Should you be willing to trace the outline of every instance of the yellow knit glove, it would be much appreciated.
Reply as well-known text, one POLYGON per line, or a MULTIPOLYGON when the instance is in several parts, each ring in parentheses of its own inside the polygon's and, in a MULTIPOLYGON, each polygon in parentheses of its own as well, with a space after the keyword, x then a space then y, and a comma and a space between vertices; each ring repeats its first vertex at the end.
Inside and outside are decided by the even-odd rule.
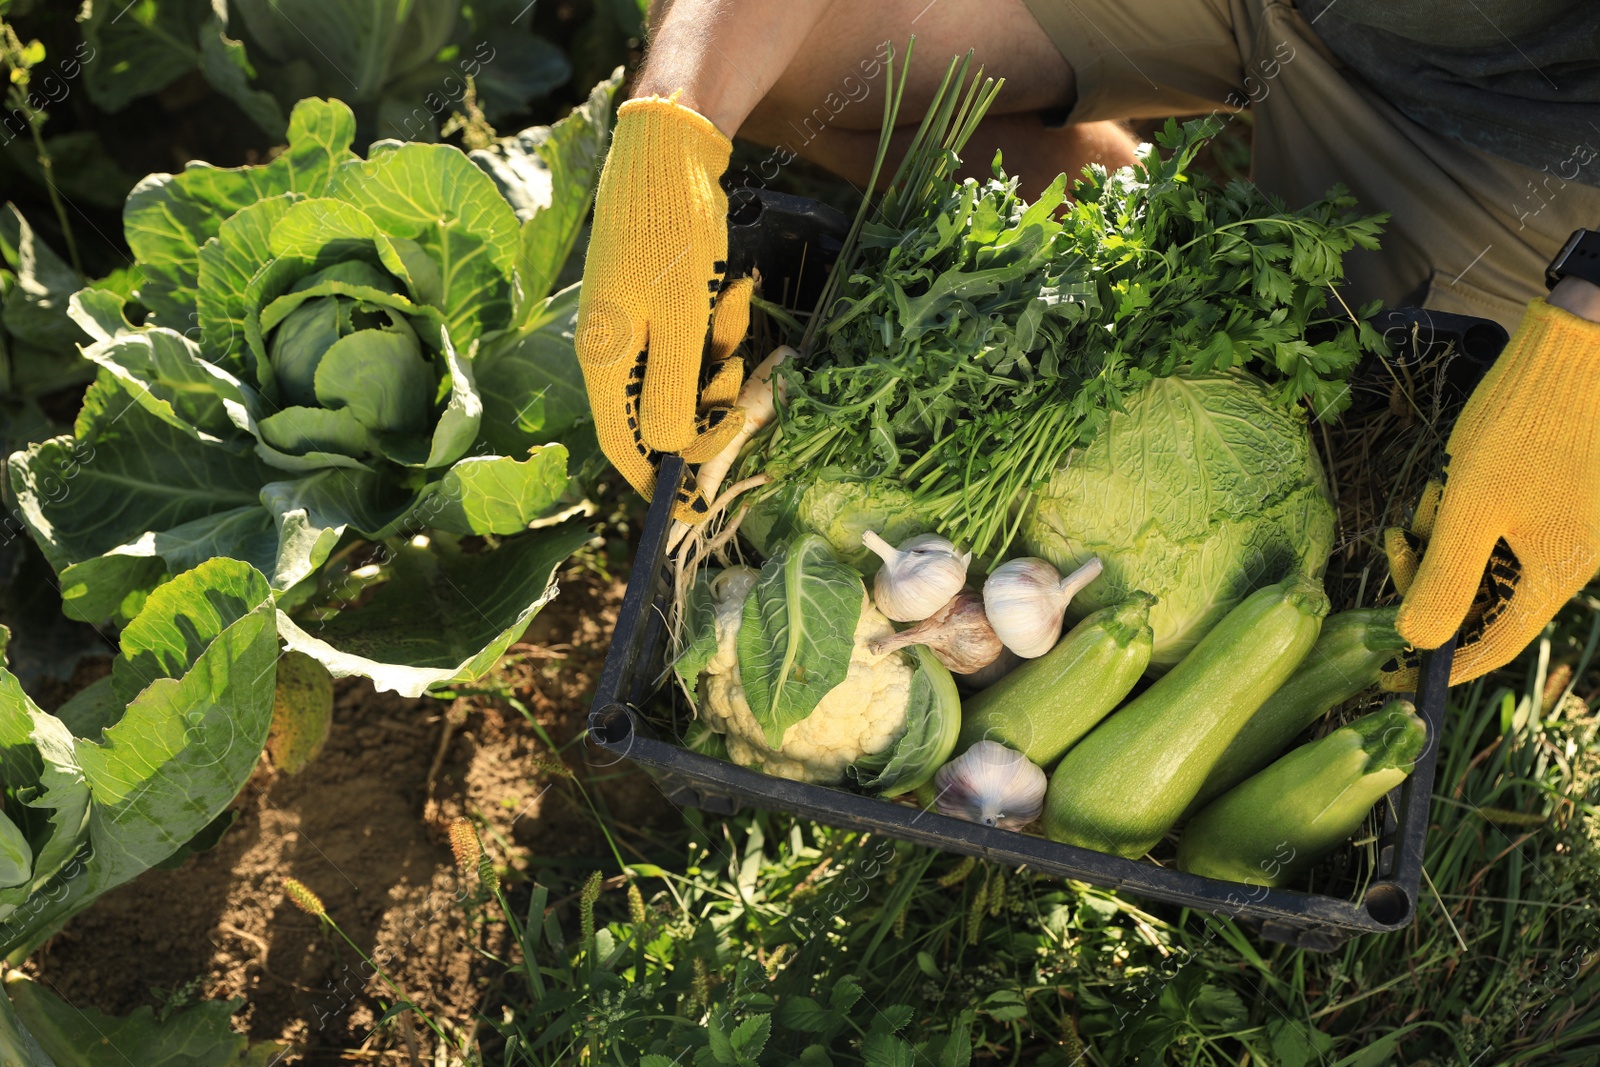
POLYGON ((1443 491, 1425 491, 1411 536, 1390 530, 1385 538, 1397 587, 1406 594, 1396 623, 1401 635, 1418 648, 1436 648, 1460 628, 1462 632, 1451 674, 1451 684, 1473 679, 1512 660, 1600 567, 1600 326, 1540 300, 1531 301, 1515 334, 1464 408, 1448 441, 1443 491))
MULTIPOLYGON (((735 352, 749 325, 750 279, 725 284, 728 201, 717 181, 727 166, 732 143, 706 118, 665 98, 642 98, 622 104, 599 184, 579 303, 576 345, 601 447, 618 471, 647 498, 652 493, 661 454, 678 453, 691 464, 713 458, 741 428, 743 416, 735 406, 745 368, 735 352)), ((691 472, 680 492, 674 517, 687 522, 702 521, 709 506, 691 472)))

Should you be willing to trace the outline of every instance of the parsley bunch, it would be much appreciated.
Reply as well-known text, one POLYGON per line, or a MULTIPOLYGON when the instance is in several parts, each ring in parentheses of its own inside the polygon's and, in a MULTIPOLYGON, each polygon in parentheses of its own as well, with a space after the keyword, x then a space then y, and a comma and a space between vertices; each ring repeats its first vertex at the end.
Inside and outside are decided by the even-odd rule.
MULTIPOLYGON (((1220 187, 1188 168, 1220 124, 1211 119, 1168 126, 1129 169, 1088 168, 1067 202, 1064 175, 1033 205, 1023 201, 997 164, 992 181, 954 180, 950 138, 927 141, 939 167, 909 160, 900 170, 918 175, 918 186, 895 181, 845 253, 802 364, 784 370, 788 397, 779 431, 769 438, 765 466, 775 473, 832 464, 905 485, 942 532, 980 557, 999 558, 1022 520, 1017 497, 1045 481, 1074 447, 1090 440, 1127 391, 1156 376, 1246 367, 1278 386, 1274 395, 1287 406, 1305 400, 1320 418, 1332 417, 1349 403, 1346 380, 1364 350, 1379 348, 1381 338, 1364 322, 1375 306, 1353 315, 1336 296, 1345 251, 1376 247, 1383 216, 1360 216, 1342 189, 1296 212, 1243 181, 1220 187)), ((962 134, 976 124, 965 112, 962 134)))

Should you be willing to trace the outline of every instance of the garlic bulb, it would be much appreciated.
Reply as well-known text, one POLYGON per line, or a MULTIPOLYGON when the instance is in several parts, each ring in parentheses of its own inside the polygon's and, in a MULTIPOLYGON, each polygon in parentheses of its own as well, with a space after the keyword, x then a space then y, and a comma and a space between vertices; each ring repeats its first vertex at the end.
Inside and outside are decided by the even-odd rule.
POLYGON ((988 664, 975 672, 967 673, 956 673, 955 680, 959 690, 968 694, 979 692, 998 681, 1012 670, 1022 664, 1024 660, 1002 644, 1000 655, 988 664))
POLYGON ((1033 557, 1022 557, 1003 564, 990 574, 983 585, 983 597, 988 621, 1007 648, 1025 658, 1037 658, 1050 651, 1060 636, 1065 610, 1075 594, 1099 576, 1103 568, 1099 557, 1093 557, 1064 579, 1048 561, 1033 557))
POLYGON ((874 580, 874 605, 890 619, 899 622, 912 622, 927 619, 948 602, 964 586, 971 553, 960 553, 950 541, 933 534, 917 535, 904 542, 898 549, 891 546, 876 533, 869 530, 862 535, 863 545, 878 555, 884 561, 874 580))
POLYGON ((1004 647, 985 617, 982 597, 976 592, 961 590, 934 614, 916 625, 893 635, 873 642, 870 647, 873 653, 880 654, 914 644, 926 645, 944 666, 956 674, 969 675, 989 665, 1004 651, 1004 647))
POLYGON ((972 745, 965 753, 945 764, 935 775, 936 806, 939 813, 1005 829, 1019 829, 1038 818, 1042 811, 1048 783, 1044 771, 1019 752, 992 740, 983 740, 972 745))

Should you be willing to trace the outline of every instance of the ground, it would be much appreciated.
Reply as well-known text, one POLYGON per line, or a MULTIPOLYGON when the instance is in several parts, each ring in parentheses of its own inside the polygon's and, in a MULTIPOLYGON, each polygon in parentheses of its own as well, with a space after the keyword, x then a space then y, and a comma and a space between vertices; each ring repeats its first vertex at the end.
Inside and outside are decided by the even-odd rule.
MULTIPOLYGON (((492 855, 518 869, 554 865, 599 866, 604 858, 582 795, 512 701, 524 706, 574 766, 584 758, 580 732, 622 596, 624 582, 579 565, 563 576, 560 596, 542 612, 485 688, 449 702, 376 693, 365 679, 337 683, 333 730, 321 756, 293 777, 262 764, 233 806, 239 818, 215 849, 192 857, 180 870, 154 870, 105 896, 31 957, 27 970, 73 1003, 120 1014, 140 1006, 239 996, 247 1000, 236 1021, 253 1039, 292 1042, 304 1050, 304 1064, 406 1062, 399 1037, 386 1033, 360 1048, 391 993, 334 934, 287 901, 281 883, 292 875, 320 894, 330 914, 367 954, 380 962, 406 995, 440 1019, 468 1025, 497 995, 491 982, 504 971, 484 956, 507 948, 504 927, 473 922, 461 903, 446 830, 461 815, 475 819, 492 855)), ((617 822, 636 827, 676 816, 638 771, 585 779, 617 822)))

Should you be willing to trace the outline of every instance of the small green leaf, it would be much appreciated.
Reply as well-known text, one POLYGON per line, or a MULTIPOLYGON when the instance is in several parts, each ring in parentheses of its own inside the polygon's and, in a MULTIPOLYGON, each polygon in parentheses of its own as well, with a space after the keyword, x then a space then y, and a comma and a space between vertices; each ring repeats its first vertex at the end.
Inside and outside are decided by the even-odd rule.
POLYGON ((846 976, 836 981, 829 994, 829 1004, 833 1012, 845 1016, 864 993, 860 985, 852 976, 846 976))
POLYGON ((708 1042, 708 1050, 714 1063, 728 1067, 738 1067, 739 1057, 728 1036, 722 1029, 714 1015, 706 1020, 705 1029, 708 1042))
POLYGON ((1325 1063, 1334 1046, 1333 1038, 1319 1029, 1312 1022, 1279 1016, 1268 1021, 1268 1033, 1276 1063, 1280 1067, 1309 1067, 1313 1064, 1325 1063))
POLYGON ((511 456, 469 457, 458 462, 438 481, 431 484, 418 503, 414 517, 421 525, 457 533, 510 535, 526 530, 530 523, 545 516, 559 500, 567 485, 567 452, 561 445, 542 447, 526 460, 511 456))
POLYGON ((1028 1013, 1026 1002, 1021 994, 1013 990, 998 990, 988 995, 981 1003, 978 1010, 999 1022, 1009 1022, 1025 1018, 1028 1013))
POLYGON ((731 1045, 739 1054, 741 1061, 753 1063, 763 1050, 771 1032, 771 1015, 762 1014, 753 1016, 742 1021, 735 1027, 730 1038, 731 1045))
POLYGON ((778 1020, 786 1027, 810 1033, 827 1033, 836 1026, 837 1016, 812 998, 804 996, 796 996, 784 1000, 779 1010, 778 1020))
POLYGON ((867 1035, 862 1043, 863 1062, 868 1067, 915 1067, 916 1059, 916 1052, 909 1043, 889 1032, 875 1030, 867 1035))
POLYGON ((908 1025, 913 1017, 913 1009, 905 1004, 892 1004, 875 1011, 870 1024, 872 1030, 892 1033, 900 1030, 908 1025))

